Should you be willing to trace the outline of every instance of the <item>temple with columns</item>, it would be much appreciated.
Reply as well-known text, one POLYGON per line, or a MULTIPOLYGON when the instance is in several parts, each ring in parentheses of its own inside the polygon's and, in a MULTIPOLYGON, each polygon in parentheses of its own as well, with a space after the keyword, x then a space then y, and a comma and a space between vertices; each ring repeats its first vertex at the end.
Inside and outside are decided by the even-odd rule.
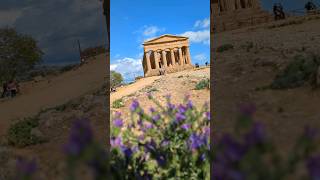
POLYGON ((144 54, 142 63, 145 77, 152 76, 160 75, 162 70, 166 72, 166 73, 170 73, 188 69, 193 67, 191 61, 190 49, 188 37, 186 37, 166 34, 159 37, 143 42, 144 50, 144 54))

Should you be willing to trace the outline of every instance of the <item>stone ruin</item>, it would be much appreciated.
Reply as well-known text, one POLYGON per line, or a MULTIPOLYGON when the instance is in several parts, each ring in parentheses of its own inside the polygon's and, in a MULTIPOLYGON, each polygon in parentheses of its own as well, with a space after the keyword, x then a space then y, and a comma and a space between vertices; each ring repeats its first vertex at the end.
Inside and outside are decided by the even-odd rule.
POLYGON ((187 37, 171 35, 166 34, 156 38, 143 42, 144 50, 144 54, 142 63, 145 77, 160 75, 164 73, 162 72, 169 73, 180 71, 187 69, 193 68, 191 61, 189 41, 187 37))
POLYGON ((258 0, 211 0, 211 22, 213 22, 213 26, 211 26, 213 32, 219 32, 236 29, 247 26, 251 26, 259 24, 268 22, 273 19, 273 16, 269 13, 261 8, 260 1, 258 0))

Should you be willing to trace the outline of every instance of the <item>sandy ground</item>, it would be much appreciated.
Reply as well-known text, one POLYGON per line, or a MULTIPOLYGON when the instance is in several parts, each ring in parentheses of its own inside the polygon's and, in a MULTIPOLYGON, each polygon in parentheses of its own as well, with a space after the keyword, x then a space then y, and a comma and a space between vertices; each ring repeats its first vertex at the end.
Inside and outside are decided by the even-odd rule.
MULTIPOLYGON (((206 89, 199 90, 195 90, 195 85, 203 79, 210 78, 210 69, 211 68, 207 67, 199 69, 194 69, 182 71, 152 78, 144 78, 135 83, 131 86, 124 87, 120 92, 120 90, 111 95, 118 98, 116 99, 122 98, 124 103, 124 107, 118 108, 112 108, 112 101, 110 101, 111 112, 118 111, 122 112, 124 119, 129 123, 130 112, 129 108, 131 104, 133 99, 138 100, 141 107, 148 113, 150 107, 156 107, 156 105, 145 95, 150 92, 152 96, 164 106, 166 102, 165 96, 169 94, 171 95, 171 102, 175 104, 183 103, 184 96, 189 94, 192 101, 197 108, 201 108, 206 102, 210 102, 210 90, 206 89), (134 89, 131 87, 139 87, 134 89), (137 83, 136 86, 133 85, 137 83)), ((114 100, 117 98, 112 98, 114 100)))
POLYGON ((3 135, 10 124, 14 119, 26 117, 35 115, 42 109, 56 106, 67 102, 84 94, 97 89, 101 87, 104 82, 104 78, 106 77, 106 55, 101 55, 89 61, 86 65, 80 67, 79 69, 67 72, 59 76, 44 80, 40 82, 36 83, 32 83, 22 86, 22 94, 13 99, 2 102, 0 102, 0 135, 3 135))
MULTIPOLYGON (((263 122, 266 126, 270 136, 282 150, 284 152, 292 147, 296 139, 302 132, 306 124, 315 127, 320 128, 320 115, 319 111, 320 99, 320 90, 314 90, 308 85, 298 88, 286 90, 273 90, 255 91, 256 88, 268 85, 272 82, 276 75, 291 61, 295 55, 319 54, 320 42, 320 19, 315 19, 300 23, 271 28, 272 24, 268 24, 257 28, 249 28, 226 32, 216 34, 214 38, 214 49, 224 44, 232 44, 235 48, 221 53, 212 52, 215 59, 213 77, 215 82, 214 93, 214 117, 215 115, 214 125, 218 133, 231 131, 238 114, 238 108, 240 104, 247 103, 254 103, 257 107, 257 112, 254 118, 263 122), (248 43, 253 43, 252 47, 248 49, 248 43)), ((287 21, 279 22, 279 24, 287 21)))
POLYGON ((127 85, 119 88, 117 88, 117 91, 111 94, 110 97, 110 102, 114 102, 112 101, 119 99, 123 97, 131 94, 134 93, 151 84, 156 80, 160 78, 160 76, 151 76, 153 77, 149 77, 141 79, 136 82, 132 84, 127 85))

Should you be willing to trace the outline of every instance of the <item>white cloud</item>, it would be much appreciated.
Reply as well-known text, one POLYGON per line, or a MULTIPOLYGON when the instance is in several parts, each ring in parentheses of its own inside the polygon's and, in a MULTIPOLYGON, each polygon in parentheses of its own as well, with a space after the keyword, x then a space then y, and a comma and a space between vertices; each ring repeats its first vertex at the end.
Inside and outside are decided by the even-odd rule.
POLYGON ((197 20, 194 25, 195 28, 209 28, 210 26, 210 18, 208 18, 210 17, 206 18, 202 20, 197 20))
POLYGON ((110 70, 113 71, 115 71, 118 65, 116 64, 111 64, 110 66, 110 70))
POLYGON ((189 37, 190 44, 191 43, 201 43, 209 45, 210 43, 210 31, 208 30, 202 30, 198 31, 188 31, 181 34, 179 35, 189 37))
POLYGON ((116 60, 116 63, 112 63, 110 66, 110 70, 112 70, 118 72, 123 76, 125 80, 133 80, 134 77, 138 76, 142 76, 143 74, 142 62, 141 59, 137 59, 126 57, 125 58, 116 60))
POLYGON ((199 54, 198 54, 194 56, 194 59, 199 61, 203 61, 207 60, 207 58, 205 54, 203 53, 199 54))
POLYGON ((162 32, 165 31, 165 28, 160 28, 156 26, 144 26, 143 29, 143 36, 148 37, 149 37, 149 38, 157 35, 157 34, 162 32))

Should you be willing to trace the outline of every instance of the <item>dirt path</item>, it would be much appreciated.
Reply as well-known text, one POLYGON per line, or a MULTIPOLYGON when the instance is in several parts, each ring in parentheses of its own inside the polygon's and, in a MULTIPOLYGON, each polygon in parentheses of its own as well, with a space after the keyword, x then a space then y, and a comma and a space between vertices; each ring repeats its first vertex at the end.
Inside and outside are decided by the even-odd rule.
POLYGON ((42 109, 52 107, 63 104, 67 102, 72 99, 79 97, 84 94, 95 90, 99 88, 103 85, 106 75, 106 62, 105 64, 106 54, 95 57, 97 58, 90 60, 87 64, 80 67, 78 69, 61 74, 61 75, 35 84, 30 82, 30 87, 26 88, 26 92, 22 87, 23 94, 11 100, 0 102, 0 135, 3 135, 6 131, 10 124, 14 119, 26 117, 34 115, 38 113, 42 109))
POLYGON ((115 100, 119 99, 125 96, 129 95, 142 89, 147 86, 152 84, 155 80, 159 79, 162 76, 152 76, 154 77, 150 77, 141 79, 134 83, 117 89, 117 92, 112 93, 110 97, 110 101, 111 103, 115 100))

